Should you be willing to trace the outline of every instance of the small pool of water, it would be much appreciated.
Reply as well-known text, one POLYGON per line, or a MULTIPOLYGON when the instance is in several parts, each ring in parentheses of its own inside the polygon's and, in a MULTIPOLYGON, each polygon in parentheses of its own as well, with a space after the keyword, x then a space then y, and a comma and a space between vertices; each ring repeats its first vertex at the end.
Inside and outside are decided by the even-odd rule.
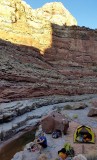
POLYGON ((31 130, 27 132, 22 135, 17 139, 14 140, 5 146, 1 149, 0 150, 0 160, 11 160, 15 154, 16 153, 22 150, 23 150, 24 146, 28 143, 34 140, 35 136, 36 129, 32 130, 31 130))

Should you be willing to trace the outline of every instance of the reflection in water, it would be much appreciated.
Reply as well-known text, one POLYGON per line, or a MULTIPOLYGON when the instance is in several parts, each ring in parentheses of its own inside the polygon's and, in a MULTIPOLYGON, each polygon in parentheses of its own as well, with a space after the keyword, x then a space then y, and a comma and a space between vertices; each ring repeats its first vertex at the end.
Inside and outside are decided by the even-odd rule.
POLYGON ((3 148, 0 150, 0 160, 11 160, 15 153, 20 151, 24 149, 22 148, 28 143, 34 140, 35 136, 35 130, 32 130, 30 131, 26 133, 25 133, 17 139, 14 140, 8 144, 3 148))

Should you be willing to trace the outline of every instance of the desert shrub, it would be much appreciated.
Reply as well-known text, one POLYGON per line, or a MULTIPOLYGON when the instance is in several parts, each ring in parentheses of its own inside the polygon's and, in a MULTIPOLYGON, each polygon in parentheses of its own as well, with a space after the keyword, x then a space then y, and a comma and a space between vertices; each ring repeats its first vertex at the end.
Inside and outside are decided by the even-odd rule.
POLYGON ((74 119, 78 118, 78 116, 79 115, 75 114, 73 116, 74 119))
POLYGON ((66 110, 72 109, 72 106, 67 104, 67 105, 64 106, 64 109, 68 109, 66 110))

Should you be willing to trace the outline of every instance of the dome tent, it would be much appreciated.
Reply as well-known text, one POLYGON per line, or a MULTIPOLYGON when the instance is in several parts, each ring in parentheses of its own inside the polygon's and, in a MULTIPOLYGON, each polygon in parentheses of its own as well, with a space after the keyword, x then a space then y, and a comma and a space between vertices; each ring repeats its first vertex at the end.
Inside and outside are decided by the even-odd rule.
POLYGON ((78 127, 77 128, 74 134, 74 142, 79 143, 95 143, 95 135, 91 127, 89 127, 87 126, 83 125, 78 127))

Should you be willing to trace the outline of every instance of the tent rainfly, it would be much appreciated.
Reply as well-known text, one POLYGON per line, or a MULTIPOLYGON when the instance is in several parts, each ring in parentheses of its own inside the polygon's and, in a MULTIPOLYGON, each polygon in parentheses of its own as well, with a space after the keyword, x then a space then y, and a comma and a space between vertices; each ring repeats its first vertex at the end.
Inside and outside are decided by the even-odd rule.
POLYGON ((92 129, 90 129, 92 128, 84 125, 81 126, 79 126, 76 130, 74 134, 74 142, 79 143, 95 143, 95 135, 92 129))

